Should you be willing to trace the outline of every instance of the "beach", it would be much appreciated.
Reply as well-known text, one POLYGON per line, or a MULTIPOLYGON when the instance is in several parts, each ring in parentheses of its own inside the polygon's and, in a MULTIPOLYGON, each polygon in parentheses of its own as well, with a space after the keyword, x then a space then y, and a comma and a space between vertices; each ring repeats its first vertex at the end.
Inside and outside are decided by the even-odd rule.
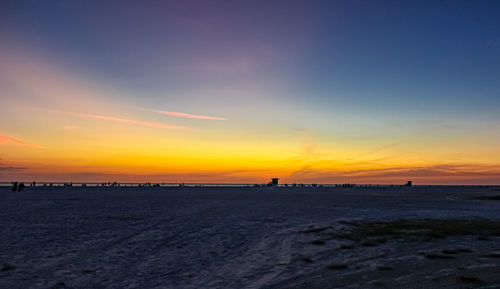
POLYGON ((27 187, 23 192, 12 192, 7 185, 0 189, 0 288, 500 288, 500 201, 495 199, 500 193, 499 187, 448 186, 420 187, 239 187, 235 186, 133 187, 27 187))

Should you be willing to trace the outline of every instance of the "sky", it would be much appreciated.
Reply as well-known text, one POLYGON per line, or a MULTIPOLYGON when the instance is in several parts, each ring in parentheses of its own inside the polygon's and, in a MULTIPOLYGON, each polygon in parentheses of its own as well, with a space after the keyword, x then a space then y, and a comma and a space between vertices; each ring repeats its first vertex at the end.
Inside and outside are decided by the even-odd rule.
POLYGON ((500 184, 500 2, 494 1, 212 1, 7 1, 0 3, 0 181, 159 182, 262 183, 274 176, 286 183, 345 183, 400 184, 412 179, 416 184, 500 184))

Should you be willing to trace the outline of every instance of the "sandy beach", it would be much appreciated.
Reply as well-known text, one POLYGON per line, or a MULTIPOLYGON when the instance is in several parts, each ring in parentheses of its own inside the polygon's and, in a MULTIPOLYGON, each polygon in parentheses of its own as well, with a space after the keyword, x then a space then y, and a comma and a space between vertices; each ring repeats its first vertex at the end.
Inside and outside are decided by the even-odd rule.
POLYGON ((11 192, 9 187, 1 187, 0 192, 0 288, 500 288, 500 204, 496 198, 500 191, 497 187, 415 187, 375 188, 195 187, 28 187, 22 192, 11 192))

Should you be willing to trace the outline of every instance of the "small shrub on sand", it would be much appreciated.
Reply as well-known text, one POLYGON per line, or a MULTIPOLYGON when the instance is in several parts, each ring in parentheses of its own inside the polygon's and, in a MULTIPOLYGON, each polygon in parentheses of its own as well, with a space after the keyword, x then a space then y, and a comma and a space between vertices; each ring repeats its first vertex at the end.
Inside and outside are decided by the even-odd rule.
POLYGON ((493 258, 500 258, 500 251, 495 251, 490 253, 486 256, 488 257, 493 258))
POLYGON ((461 275, 456 277, 457 281, 465 283, 474 283, 479 284, 477 283, 482 283, 481 279, 477 277, 473 276, 469 276, 461 275))
POLYGON ((313 241, 312 240, 312 244, 317 245, 325 245, 325 241, 320 239, 318 239, 313 241))
POLYGON ((325 227, 312 227, 307 229, 301 232, 306 233, 320 233, 328 229, 333 228, 329 226, 325 227))
POLYGON ((348 264, 344 263, 333 263, 328 265, 327 264, 327 269, 332 270, 343 270, 347 268, 348 266, 348 264))
POLYGON ((340 249, 350 249, 354 248, 354 245, 350 244, 342 244, 341 246, 340 244, 340 249))
POLYGON ((16 267, 15 266, 11 264, 6 263, 2 265, 1 271, 8 271, 16 269, 16 267))
POLYGON ((428 253, 424 256, 429 259, 454 259, 455 257, 451 255, 449 255, 438 253, 428 253))
POLYGON ((68 288, 68 287, 65 283, 61 281, 62 282, 58 282, 54 284, 54 285, 49 288, 51 289, 59 289, 68 288))
POLYGON ((367 247, 373 247, 378 245, 378 243, 376 241, 372 240, 365 240, 361 242, 361 245, 367 247))
POLYGON ((313 261, 313 259, 309 257, 302 257, 301 260, 302 261, 306 263, 312 263, 313 261))
POLYGON ((385 284, 381 281, 379 280, 375 280, 369 283, 371 284, 369 285, 379 287, 384 285, 385 284))
POLYGON ((494 200, 492 201, 496 200, 500 201, 500 195, 493 195, 489 196, 481 196, 476 198, 476 199, 485 200, 494 200))
POLYGON ((482 241, 489 241, 492 239, 488 236, 482 235, 479 236, 478 235, 476 239, 482 241))
POLYGON ((483 219, 418 219, 414 220, 399 220, 384 222, 360 221, 348 223, 353 228, 348 232, 344 232, 335 236, 359 241, 384 237, 399 238, 410 241, 423 240, 427 240, 435 238, 443 238, 455 236, 461 236, 472 235, 489 237, 490 236, 500 235, 500 221, 483 219))

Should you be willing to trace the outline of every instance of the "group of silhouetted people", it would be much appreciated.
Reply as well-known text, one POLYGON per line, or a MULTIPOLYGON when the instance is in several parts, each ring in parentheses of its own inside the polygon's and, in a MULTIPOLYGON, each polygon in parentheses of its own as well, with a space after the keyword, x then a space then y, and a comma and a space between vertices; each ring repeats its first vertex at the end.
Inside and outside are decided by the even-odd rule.
POLYGON ((15 191, 19 192, 23 190, 25 186, 24 183, 20 182, 12 182, 12 191, 17 192, 15 191))
POLYGON ((106 183, 101 183, 101 186, 108 186, 115 187, 120 186, 120 184, 116 182, 104 182, 106 183))

